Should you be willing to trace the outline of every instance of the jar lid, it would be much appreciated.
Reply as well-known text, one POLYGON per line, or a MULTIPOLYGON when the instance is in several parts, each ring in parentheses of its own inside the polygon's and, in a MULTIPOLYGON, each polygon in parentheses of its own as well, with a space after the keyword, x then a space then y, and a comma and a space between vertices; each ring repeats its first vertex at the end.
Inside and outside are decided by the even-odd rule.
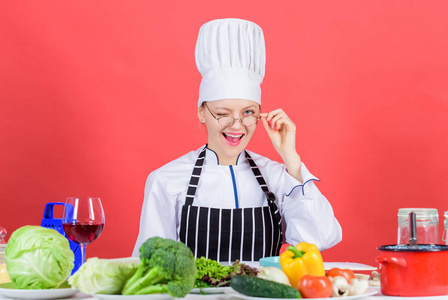
POLYGON ((416 215, 417 218, 432 217, 436 216, 438 219, 438 210, 433 208, 400 208, 398 211, 398 216, 401 217, 408 217, 411 212, 414 211, 416 215))

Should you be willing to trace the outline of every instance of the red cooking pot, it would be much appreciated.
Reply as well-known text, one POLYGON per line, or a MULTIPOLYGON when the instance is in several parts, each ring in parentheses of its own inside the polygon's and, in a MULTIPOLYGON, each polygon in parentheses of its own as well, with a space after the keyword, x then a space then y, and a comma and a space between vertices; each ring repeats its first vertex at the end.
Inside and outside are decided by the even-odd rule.
POLYGON ((379 269, 382 294, 393 296, 429 296, 448 295, 448 245, 421 244, 413 245, 403 244, 398 245, 385 245, 378 248, 380 254, 376 259, 379 263, 379 269))

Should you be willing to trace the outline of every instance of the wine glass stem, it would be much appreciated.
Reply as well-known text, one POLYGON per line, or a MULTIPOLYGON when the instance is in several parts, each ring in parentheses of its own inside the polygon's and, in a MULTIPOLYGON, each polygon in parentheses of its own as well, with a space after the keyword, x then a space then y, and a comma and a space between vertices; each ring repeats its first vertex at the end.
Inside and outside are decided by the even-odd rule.
POLYGON ((86 261, 86 244, 80 244, 81 249, 82 263, 83 265, 86 261))

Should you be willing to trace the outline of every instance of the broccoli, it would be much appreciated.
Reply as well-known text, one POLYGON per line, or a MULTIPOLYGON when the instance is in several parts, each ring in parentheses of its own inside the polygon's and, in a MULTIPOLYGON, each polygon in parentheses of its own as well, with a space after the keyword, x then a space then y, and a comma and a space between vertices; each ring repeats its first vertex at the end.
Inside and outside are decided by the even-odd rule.
POLYGON ((125 284, 122 291, 122 295, 136 295, 162 293, 168 293, 174 297, 185 297, 193 288, 197 271, 194 257, 190 249, 184 243, 158 237, 153 237, 144 242, 139 250, 141 262, 136 272, 125 284))

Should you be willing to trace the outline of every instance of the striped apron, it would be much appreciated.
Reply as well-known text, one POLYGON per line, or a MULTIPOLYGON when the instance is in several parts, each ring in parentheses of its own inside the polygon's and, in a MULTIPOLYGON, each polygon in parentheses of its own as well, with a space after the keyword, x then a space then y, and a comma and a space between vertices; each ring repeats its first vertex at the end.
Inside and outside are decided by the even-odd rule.
POLYGON ((196 257, 202 256, 219 261, 225 261, 232 262, 236 260, 245 261, 257 261, 262 257, 278 255, 282 241, 281 216, 275 203, 275 195, 270 192, 260 171, 249 154, 245 150, 245 155, 258 182, 267 199, 268 206, 231 209, 193 206, 194 197, 197 189, 206 153, 205 146, 199 155, 194 167, 187 192, 185 204, 182 208, 179 236, 180 240, 188 246, 196 257))

